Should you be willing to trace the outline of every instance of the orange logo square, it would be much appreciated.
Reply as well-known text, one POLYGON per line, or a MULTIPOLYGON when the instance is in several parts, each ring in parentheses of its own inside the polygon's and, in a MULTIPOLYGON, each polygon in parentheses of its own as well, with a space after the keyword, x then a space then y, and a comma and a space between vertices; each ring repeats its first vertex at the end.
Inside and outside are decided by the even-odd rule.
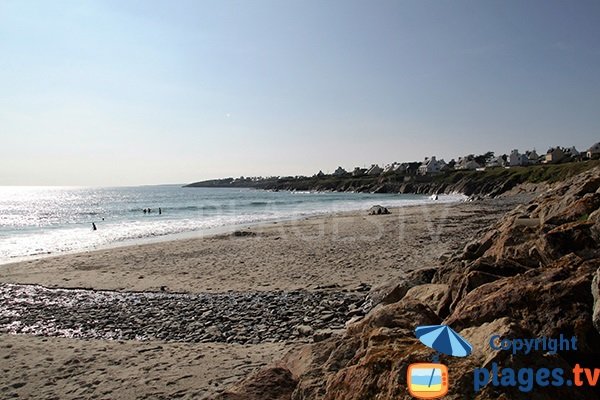
POLYGON ((407 381, 409 392, 412 396, 421 399, 432 399, 441 397, 447 394, 448 390, 448 371, 446 366, 438 363, 416 363, 410 365, 407 372, 407 381))

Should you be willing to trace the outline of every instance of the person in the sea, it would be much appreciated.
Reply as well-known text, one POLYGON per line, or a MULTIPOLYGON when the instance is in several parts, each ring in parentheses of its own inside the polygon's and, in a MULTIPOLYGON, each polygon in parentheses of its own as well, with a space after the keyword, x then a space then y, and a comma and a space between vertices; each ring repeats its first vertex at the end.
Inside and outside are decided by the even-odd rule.
POLYGON ((158 212, 160 216, 162 214, 162 210, 159 206, 158 212))
POLYGON ((95 231, 97 230, 97 228, 94 222, 92 222, 92 230, 95 231))
POLYGON ((145 207, 143 210, 144 215, 145 214, 147 213, 147 209, 145 207))

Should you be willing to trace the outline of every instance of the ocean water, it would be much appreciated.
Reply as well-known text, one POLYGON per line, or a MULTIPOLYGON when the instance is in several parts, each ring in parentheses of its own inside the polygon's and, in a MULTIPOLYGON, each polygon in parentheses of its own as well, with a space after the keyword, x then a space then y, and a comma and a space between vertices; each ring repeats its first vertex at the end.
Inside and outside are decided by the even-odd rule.
MULTIPOLYGON (((87 187, 0 187, 0 263, 5 263, 33 256, 81 251, 102 247, 122 244, 187 232, 208 233, 222 227, 294 218, 325 213, 365 209, 375 204, 379 204, 390 207, 433 202, 429 197, 420 195, 339 193, 275 192, 250 189, 215 188, 183 188, 172 184, 159 186, 91 188, 87 187), (143 208, 149 208, 153 211, 144 215, 143 208), (96 224, 98 230, 92 231, 92 223, 96 224), (157 213, 160 206, 162 214, 157 213)), ((440 196, 438 202, 458 201, 460 196, 440 196)))

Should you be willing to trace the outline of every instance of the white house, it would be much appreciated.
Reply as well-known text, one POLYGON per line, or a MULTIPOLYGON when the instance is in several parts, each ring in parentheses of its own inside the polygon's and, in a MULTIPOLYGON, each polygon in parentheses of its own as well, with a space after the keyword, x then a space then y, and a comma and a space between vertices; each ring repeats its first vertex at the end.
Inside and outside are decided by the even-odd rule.
POLYGON ((599 142, 597 143, 596 143, 587 150, 586 154, 588 158, 593 158, 599 154, 600 154, 600 142, 599 142))
POLYGON ((526 165, 529 163, 529 159, 527 155, 523 154, 520 154, 517 149, 513 149, 510 154, 509 157, 509 165, 512 166, 521 166, 526 165))
POLYGON ((418 169, 418 174, 423 175, 429 175, 439 173, 445 169, 447 165, 443 159, 438 161, 434 155, 430 159, 426 158, 421 164, 418 169))

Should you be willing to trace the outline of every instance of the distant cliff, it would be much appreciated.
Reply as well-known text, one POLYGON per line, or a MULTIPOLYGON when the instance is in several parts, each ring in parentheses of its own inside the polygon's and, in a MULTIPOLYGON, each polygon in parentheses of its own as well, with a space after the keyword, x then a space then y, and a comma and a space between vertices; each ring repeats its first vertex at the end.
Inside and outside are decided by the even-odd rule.
POLYGON ((406 175, 392 172, 374 176, 370 175, 354 176, 348 174, 341 176, 326 175, 307 177, 275 177, 254 179, 248 178, 229 178, 203 181, 190 184, 184 187, 244 187, 268 190, 310 191, 366 192, 373 193, 404 193, 427 194, 460 193, 467 195, 497 196, 522 183, 540 183, 545 182, 554 183, 571 177, 600 164, 599 160, 573 163, 504 168, 491 168, 484 171, 452 171, 432 176, 406 175))

